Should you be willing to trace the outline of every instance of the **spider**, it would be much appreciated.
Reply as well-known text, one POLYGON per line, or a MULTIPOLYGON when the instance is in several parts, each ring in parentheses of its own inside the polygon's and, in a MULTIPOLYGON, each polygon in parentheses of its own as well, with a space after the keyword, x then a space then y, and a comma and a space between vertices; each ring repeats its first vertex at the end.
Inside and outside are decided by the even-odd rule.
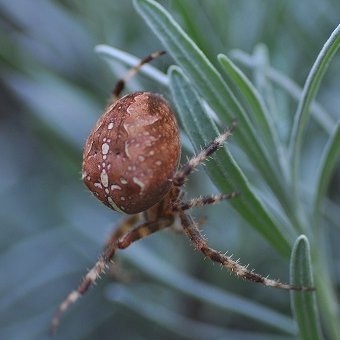
POLYGON ((58 326, 60 318, 70 305, 76 302, 90 288, 109 265, 118 249, 125 249, 134 242, 173 225, 178 216, 185 234, 196 248, 213 261, 221 264, 239 277, 273 287, 291 290, 310 290, 310 288, 294 286, 269 279, 258 274, 209 246, 199 229, 197 224, 188 212, 191 208, 218 203, 236 197, 239 193, 235 192, 201 197, 183 201, 184 192, 182 188, 191 172, 201 164, 220 147, 221 147, 236 127, 236 121, 184 165, 179 168, 180 150, 179 131, 175 116, 167 101, 159 94, 147 92, 135 92, 119 98, 127 81, 139 71, 142 66, 165 53, 160 51, 149 55, 128 71, 125 77, 118 81, 109 104, 86 141, 83 157, 82 178, 86 185, 96 197, 111 209, 131 215, 121 222, 109 238, 97 262, 83 279, 78 288, 72 291, 60 305, 52 319, 50 331, 54 332, 58 326))

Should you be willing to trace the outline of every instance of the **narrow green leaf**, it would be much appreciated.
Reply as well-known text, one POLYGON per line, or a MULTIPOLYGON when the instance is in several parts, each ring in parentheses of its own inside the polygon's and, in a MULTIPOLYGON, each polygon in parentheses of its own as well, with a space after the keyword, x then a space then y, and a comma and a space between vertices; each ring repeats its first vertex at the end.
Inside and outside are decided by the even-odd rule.
POLYGON ((290 141, 289 150, 292 166, 292 176, 294 189, 296 193, 297 180, 298 162, 299 162, 304 130, 309 117, 310 106, 315 97, 322 79, 328 67, 328 66, 334 55, 340 46, 340 24, 333 32, 321 50, 307 77, 294 119, 294 121, 290 141))
MULTIPOLYGON (((133 55, 119 49, 106 45, 97 45, 95 48, 95 52, 106 60, 110 65, 112 61, 118 61, 122 63, 131 67, 135 66, 142 60, 138 58, 133 55)), ((147 64, 142 67, 140 72, 155 81, 159 84, 163 86, 168 86, 168 79, 166 75, 150 64, 147 64)))
POLYGON ((322 199, 325 195, 330 179, 333 170, 340 154, 340 123, 338 122, 324 149, 317 174, 316 187, 315 185, 316 190, 315 192, 313 210, 315 224, 317 227, 320 214, 320 207, 322 199))
POLYGON ((279 116, 279 111, 278 106, 272 84, 270 80, 266 75, 266 69, 270 66, 269 54, 267 46, 261 43, 260 43, 255 46, 253 53, 253 55, 255 62, 255 66, 253 70, 254 83, 256 88, 257 88, 267 106, 269 111, 274 118, 274 120, 277 120, 279 116))
POLYGON ((134 0, 135 6, 139 12, 156 35, 162 42, 166 49, 173 57, 189 78, 191 82, 224 124, 230 124, 231 120, 237 117, 240 126, 239 132, 235 138, 244 151, 251 160, 253 165, 259 170, 262 176, 272 189, 277 193, 279 198, 287 197, 280 173, 277 168, 277 163, 272 161, 266 150, 259 141, 260 136, 255 131, 250 121, 245 112, 223 79, 221 75, 204 54, 163 7, 153 0, 134 0))
MULTIPOLYGON (((221 54, 217 57, 220 63, 230 78, 240 90, 240 94, 245 102, 247 102, 251 113, 250 117, 255 125, 257 130, 261 133, 264 142, 270 149, 271 153, 275 154, 280 147, 279 146, 278 134, 273 121, 261 97, 256 89, 245 75, 227 56, 221 54)), ((275 156, 278 157, 277 153, 275 156)))
MULTIPOLYGON (((272 67, 273 66, 268 66, 265 70, 267 77, 274 83, 280 87, 284 90, 294 99, 298 101, 301 97, 302 93, 302 89, 290 78, 283 73, 272 67)), ((317 102, 313 101, 310 108, 312 116, 315 120, 324 130, 326 132, 330 134, 333 130, 335 122, 334 118, 323 108, 317 102)), ((254 56, 246 53, 240 50, 232 50, 230 53, 231 58, 241 64, 253 70, 256 66, 256 62, 254 56)))
MULTIPOLYGON (((241 191, 241 196, 231 201, 232 206, 275 247, 279 251, 285 255, 290 251, 289 244, 262 204, 252 191, 245 176, 229 152, 226 148, 221 148, 207 164, 207 170, 209 175, 217 187, 224 193, 232 191, 241 191)), ((188 135, 196 151, 218 136, 219 132, 215 124, 212 120, 204 111, 197 93, 195 92, 185 76, 179 68, 175 66, 170 68, 170 86, 172 94, 182 126, 188 135)), ((234 134, 235 136, 239 132, 237 128, 234 134)))
MULTIPOLYGON (((315 340, 322 339, 320 324, 319 312, 318 311, 315 292, 311 292, 291 291, 291 302, 293 314, 299 329, 300 338, 304 340, 315 340)), ((309 242, 306 236, 302 235, 297 238, 292 251, 290 267, 291 284, 297 286, 313 287, 314 285, 311 263, 309 242)))

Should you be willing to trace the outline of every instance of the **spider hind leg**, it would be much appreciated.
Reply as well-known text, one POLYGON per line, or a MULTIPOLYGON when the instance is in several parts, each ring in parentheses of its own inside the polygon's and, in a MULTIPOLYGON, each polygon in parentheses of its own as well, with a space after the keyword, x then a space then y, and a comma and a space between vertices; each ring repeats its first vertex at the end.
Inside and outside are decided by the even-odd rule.
POLYGON ((136 227, 129 232, 127 233, 121 238, 117 241, 117 247, 120 249, 124 249, 131 245, 134 242, 143 238, 172 225, 173 221, 172 219, 164 218, 159 218, 158 220, 154 221, 149 221, 142 224, 136 227))
POLYGON ((209 246, 207 242, 202 235, 197 226, 190 215, 184 213, 182 210, 179 214, 185 233, 191 241, 197 250, 201 251, 205 256, 210 258, 213 261, 219 263, 238 276, 247 280, 255 282, 260 283, 266 286, 273 287, 281 289, 301 291, 312 291, 316 289, 309 287, 305 287, 295 286, 266 278, 255 272, 247 269, 247 267, 241 265, 238 260, 236 261, 232 260, 230 256, 222 254, 209 246))
POLYGON ((76 302, 81 296, 85 294, 88 290, 104 272, 108 267, 117 249, 124 249, 131 245, 132 243, 158 231, 170 226, 173 222, 173 219, 160 217, 157 221, 148 221, 139 225, 132 229, 131 228, 135 225, 139 218, 139 215, 133 215, 125 220, 111 236, 105 247, 103 252, 96 264, 86 275, 77 289, 72 291, 60 305, 55 314, 52 320, 50 328, 50 333, 55 333, 60 321, 61 316, 65 313, 69 306, 76 302))
POLYGON ((118 227, 112 234, 106 243, 103 251, 95 265, 91 268, 82 280, 79 286, 69 294, 59 306, 55 313, 51 322, 50 329, 51 334, 55 333, 55 332, 58 327, 60 320, 62 316, 70 306, 76 302, 81 296, 85 294, 88 290, 105 271, 108 267, 114 255, 117 248, 115 245, 118 239, 128 231, 138 221, 139 217, 138 215, 132 215, 121 223, 118 227))

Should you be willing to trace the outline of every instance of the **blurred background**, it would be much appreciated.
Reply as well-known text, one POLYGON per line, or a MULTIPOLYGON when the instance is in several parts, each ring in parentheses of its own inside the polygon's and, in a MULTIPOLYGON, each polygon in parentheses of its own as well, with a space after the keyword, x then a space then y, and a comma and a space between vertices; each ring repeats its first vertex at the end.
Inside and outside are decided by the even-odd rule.
MULTIPOLYGON (((86 190, 80 178, 83 145, 90 130, 104 108, 115 82, 126 70, 118 65, 115 73, 93 52, 96 44, 108 44, 140 57, 162 47, 132 6, 132 1, 104 0, 0 0, 0 290, 0 339, 44 339, 54 310, 96 260, 107 236, 122 216, 106 208, 86 190)), ((287 293, 268 289, 236 279, 195 252, 183 235, 164 231, 153 236, 118 254, 117 261, 127 282, 119 282, 112 273, 105 276, 91 291, 66 313, 55 338, 60 339, 228 338, 256 339, 290 338, 294 332, 287 293), (259 307, 268 322, 259 320, 259 307)), ((160 0, 215 65, 218 52, 227 54, 234 48, 250 53, 260 41, 267 45, 272 66, 293 78, 301 87, 320 49, 340 20, 340 2, 335 0, 266 1, 262 0, 244 1, 160 0)), ((205 231, 213 247, 233 253, 244 263, 249 263, 259 272, 288 281, 288 263, 224 203, 219 206, 195 211, 195 217, 206 219, 205 231)), ((318 99, 331 114, 337 114, 340 106, 339 58, 337 56, 322 85, 318 99)), ((193 175, 187 188, 189 197, 217 191, 202 170, 193 175)), ((140 89, 160 91, 157 85, 139 75, 129 85, 130 90, 140 89)), ((291 116, 295 111, 296 103, 282 98, 282 113, 291 116)), ((340 201, 339 190, 340 177, 338 172, 334 177, 331 192, 334 201, 340 201)), ((172 60, 168 55, 153 63, 165 73, 172 60)))

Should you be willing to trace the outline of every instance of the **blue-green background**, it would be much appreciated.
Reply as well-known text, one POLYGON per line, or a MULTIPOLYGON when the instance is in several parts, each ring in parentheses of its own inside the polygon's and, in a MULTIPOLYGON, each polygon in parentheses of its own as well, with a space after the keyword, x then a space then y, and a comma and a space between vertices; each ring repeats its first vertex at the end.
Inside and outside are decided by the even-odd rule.
MULTIPOLYGON (((120 48, 140 57, 162 47, 129 1, 107 0, 0 0, 0 339, 46 339, 49 322, 56 307, 98 257, 101 247, 113 226, 121 217, 96 201, 83 186, 80 179, 82 147, 89 131, 103 109, 116 80, 125 70, 118 66, 115 75, 93 51, 95 45, 104 43, 120 48)), ((270 338, 291 335, 193 298, 147 273, 133 256, 146 258, 146 251, 152 251, 152 256, 197 279, 265 306, 290 317, 288 292, 272 290, 238 280, 201 257, 181 234, 162 232, 119 254, 117 260, 121 268, 132 278, 129 284, 118 283, 109 274, 77 304, 66 313, 55 339, 103 339, 198 338, 205 338, 214 331, 222 338, 270 338)), ((267 44, 272 65, 302 85, 319 51, 340 20, 340 3, 336 0, 264 1, 191 0, 161 1, 198 45, 216 65, 216 53, 227 53, 236 48, 250 53, 258 42, 267 44)), ((227 206, 226 202, 219 206, 197 211, 196 216, 207 218, 205 231, 212 245, 224 251, 228 250, 263 274, 288 281, 288 263, 227 206)), ((317 98, 332 115, 339 115, 340 99, 339 56, 334 59, 317 98)), ((214 192, 214 188, 205 173, 201 171, 193 175, 188 188, 189 196, 214 192)), ((339 229, 333 229, 330 235, 330 263, 336 285, 339 281, 339 253, 335 246, 339 241, 339 229)), ((277 90, 281 114, 291 118, 297 105, 277 90)), ((157 90, 157 85, 138 75, 130 84, 132 89, 157 90)), ((334 202, 340 202, 338 170, 334 175, 329 193, 334 202)), ((153 64, 165 71, 173 61, 167 56, 153 64)), ((315 144, 305 151, 311 161, 321 148, 316 139, 315 144)), ((150 267, 156 270, 160 263, 150 261, 150 267)))

